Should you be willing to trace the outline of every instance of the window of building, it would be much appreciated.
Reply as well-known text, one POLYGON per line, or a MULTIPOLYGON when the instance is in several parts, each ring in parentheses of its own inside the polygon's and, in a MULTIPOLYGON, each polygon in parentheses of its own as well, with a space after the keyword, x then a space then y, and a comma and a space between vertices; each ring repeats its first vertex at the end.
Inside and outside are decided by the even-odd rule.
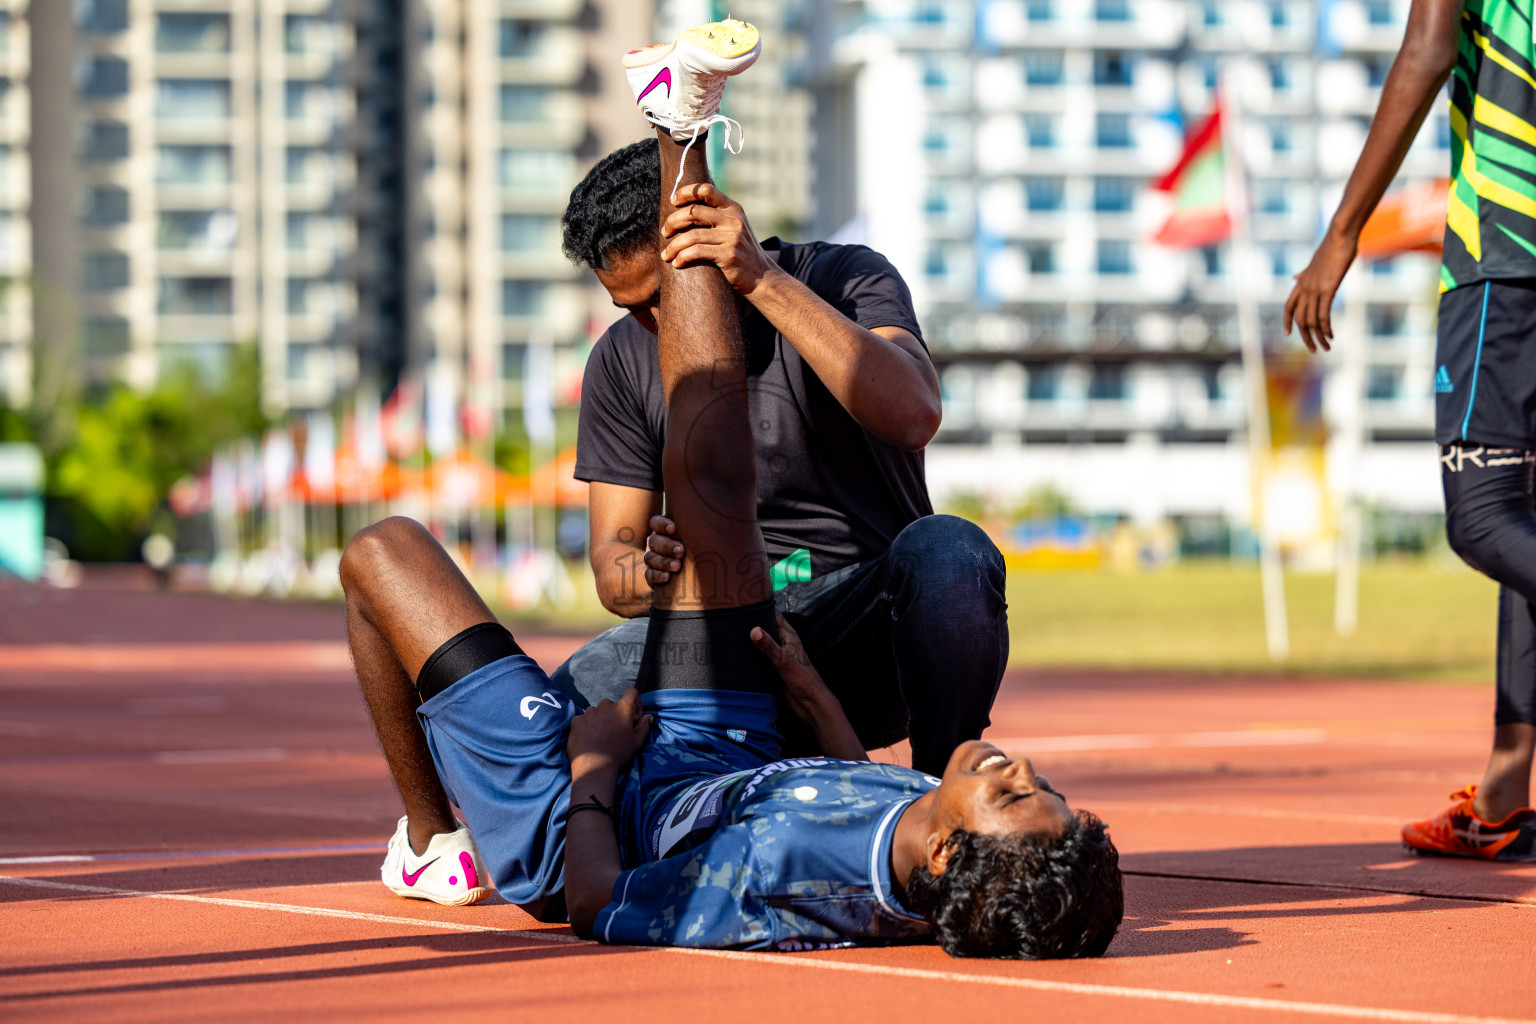
POLYGON ((1268 253, 1270 261, 1272 275, 1277 278, 1287 278, 1290 272, 1290 265, 1288 247, 1280 242, 1268 246, 1268 253))
POLYGON ((311 241, 311 223, 319 218, 317 214, 288 212, 285 218, 285 236, 286 248, 290 251, 303 251, 310 247, 311 241))
POLYGON ((118 316, 93 316, 86 320, 84 332, 84 350, 88 356, 117 356, 126 353, 130 346, 130 329, 128 319, 118 316))
POLYGON ((1094 7, 1094 19, 1101 22, 1126 22, 1132 19, 1131 6, 1129 0, 1095 0, 1094 7))
POLYGON ((574 182, 575 166, 573 154, 566 150, 520 149, 501 150, 499 165, 499 178, 501 186, 509 188, 547 190, 569 189, 574 182))
POLYGON ((1101 177, 1094 180, 1094 209, 1099 212, 1126 212, 1133 209, 1138 187, 1137 180, 1118 177, 1101 177))
POLYGON ((1406 309, 1400 305, 1373 305, 1368 306, 1367 312, 1368 332, 1373 337, 1389 337, 1401 335, 1406 327, 1406 309))
POLYGON ((327 83, 315 82, 289 81, 285 84, 284 101, 286 118, 292 120, 300 120, 308 118, 326 118, 332 115, 332 89, 327 83))
POLYGON ((1097 273, 1118 275, 1132 273, 1133 269, 1131 246, 1129 240, 1113 239, 1100 239, 1097 245, 1097 273))
POLYGON ((943 90, 950 82, 945 68, 935 60, 929 60, 924 63, 923 72, 923 84, 925 88, 936 90, 943 90))
POLYGON ((82 94, 91 99, 109 99, 126 95, 129 90, 129 63, 120 57, 98 55, 92 57, 86 62, 84 78, 82 85, 82 94))
POLYGON ((128 287, 130 279, 130 263, 126 253, 115 251, 88 252, 83 260, 82 283, 86 292, 99 293, 113 291, 128 287))
POLYGON ((306 278, 289 277, 286 283, 286 313, 291 316, 301 316, 311 312, 312 291, 319 282, 306 278))
POLYGON ((1268 62, 1268 71, 1272 90, 1283 92, 1291 89, 1292 81, 1288 65, 1284 60, 1273 59, 1268 62))
POLYGON ((1056 122, 1054 117, 1044 114, 1026 114, 1023 119, 1026 141, 1031 148, 1050 148, 1056 145, 1056 122))
POLYGON ((913 17, 914 21, 920 25, 943 26, 948 20, 948 13, 943 3, 938 0, 921 0, 913 17))
POLYGON ((1389 0, 1368 0, 1365 4, 1368 23, 1377 26, 1388 26, 1394 24, 1394 18, 1393 3, 1389 0))
POLYGON ((949 212, 950 206, 948 194, 943 188, 934 187, 927 192, 924 203, 924 210, 926 214, 934 216, 943 216, 949 212))
POLYGON ((502 280, 502 314, 508 317, 530 317, 540 315, 544 310, 548 287, 545 282, 522 280, 502 280))
POLYGON ((1293 148, 1293 139, 1291 126, 1283 123, 1277 123, 1270 126, 1271 147, 1274 154, 1286 154, 1291 152, 1293 148))
POLYGON ((931 246, 927 251, 924 270, 926 276, 933 278, 942 278, 948 274, 949 264, 946 251, 941 246, 931 246))
POLYGON ((1283 28, 1289 25, 1291 21, 1290 11, 1285 0, 1271 0, 1269 7, 1269 19, 1271 27, 1278 28, 1283 28))
POLYGON ((161 277, 156 311, 163 315, 229 315, 233 310, 233 290, 231 277, 161 277))
POLYGON ((1219 27, 1223 22, 1222 13, 1219 0, 1202 0, 1201 7, 1202 24, 1207 27, 1219 27))
POLYGON ((157 152, 156 181, 161 184, 178 185, 216 185, 229 183, 233 178, 230 146, 208 145, 161 145, 157 152))
POLYGON ((1033 274, 1050 274, 1056 271, 1055 257, 1055 247, 1052 243, 1045 241, 1032 241, 1024 244, 1024 253, 1029 272, 1033 274))
POLYGON ((1058 85, 1062 83, 1064 78, 1064 60, 1061 51, 1052 50, 1027 52, 1022 59, 1026 84, 1036 86, 1058 85))
POLYGON ((548 120, 551 91, 543 86, 515 84, 502 84, 499 93, 499 115, 502 122, 529 124, 542 123, 548 120))
POLYGON ((1099 113, 1096 120, 1096 143, 1101 148, 1130 148, 1133 144, 1130 119, 1128 114, 1110 113, 1099 113))
POLYGON ((935 157, 941 157, 946 156, 950 148, 950 138, 948 132, 941 126, 934 125, 929 127, 923 137, 923 147, 926 152, 935 157))
POLYGON ((1364 59, 1368 85, 1373 88, 1379 88, 1384 85, 1393 60, 1392 56, 1372 56, 1364 59))
POLYGON ((235 239, 235 215, 230 210, 161 210, 157 225, 157 246, 165 250, 203 250, 226 251, 233 247, 235 239))
POLYGON ((1207 276, 1219 276, 1224 273, 1225 261, 1225 246, 1209 246, 1201 249, 1201 254, 1204 271, 1207 276))
POLYGON ((1199 57, 1195 62, 1200 71, 1204 87, 1209 90, 1215 90, 1218 80, 1218 66, 1216 60, 1210 57, 1199 57))
POLYGON ((1256 187, 1258 211, 1265 214, 1283 215, 1290 212, 1290 198, 1284 183, 1271 181, 1262 183, 1256 187))
POLYGON ((1373 276, 1392 276, 1397 271, 1397 260, 1394 258, 1375 259, 1369 263, 1370 271, 1373 276))
POLYGON ((156 25, 156 50, 162 53, 225 53, 230 51, 230 19, 226 13, 163 13, 158 15, 156 25))
POLYGON ((115 186, 94 186, 87 190, 82 218, 86 226, 95 228, 115 226, 129 221, 130 200, 128 190, 115 186))
POLYGON ((1436 116, 1434 120, 1434 129, 1437 148, 1448 151, 1452 148, 1453 140, 1453 134, 1449 117, 1436 116))
POLYGON ((537 56, 545 39, 547 26, 540 22, 524 19, 503 19, 499 22, 498 33, 498 52, 502 58, 513 59, 524 59, 537 56))
POLYGON ((323 18, 312 15, 290 15, 285 16, 284 25, 284 48, 287 53, 296 55, 325 52, 328 48, 329 34, 329 26, 323 18))
POLYGON ((290 185, 311 186, 323 185, 327 182, 330 168, 329 155, 325 150, 317 147, 288 147, 285 156, 285 182, 290 185))
POLYGON ((128 0, 88 0, 76 4, 77 22, 83 34, 90 36, 110 35, 126 31, 129 23, 129 13, 128 0))
POLYGON ((1026 208, 1031 211, 1039 212, 1061 210, 1064 204, 1065 179, 1040 177, 1026 179, 1024 183, 1026 208))
POLYGON ((1401 373, 1396 367, 1374 366, 1369 369, 1367 380, 1367 399, 1374 401, 1391 401, 1397 399, 1401 392, 1401 373))
POLYGON ((1133 81, 1133 60, 1122 52, 1116 51, 1100 51, 1095 53, 1093 65, 1093 81, 1095 85, 1106 86, 1130 86, 1133 81))
POLYGON ((1053 0, 1026 0, 1026 16, 1029 22, 1048 22, 1054 20, 1055 14, 1053 0))
POLYGON ((87 124, 82 156, 88 161, 112 161, 126 159, 130 151, 129 125, 115 121, 94 121, 87 124))
POLYGON ((231 113, 231 88, 227 79, 160 79, 157 84, 156 107, 156 118, 169 120, 182 119, 227 119, 231 113))
POLYGON ((1026 384, 1026 398, 1031 401, 1051 402, 1055 400, 1059 395, 1061 371, 1059 366, 1049 365, 1042 365, 1029 368, 1026 384))
POLYGON ((552 252, 558 247, 557 221, 554 217, 540 214, 519 214, 502 214, 500 225, 500 247, 502 251, 519 253, 552 252))
POLYGON ((1094 365, 1089 384, 1088 396, 1090 400, 1106 401, 1122 401, 1127 397, 1126 374, 1125 365, 1120 363, 1094 365))

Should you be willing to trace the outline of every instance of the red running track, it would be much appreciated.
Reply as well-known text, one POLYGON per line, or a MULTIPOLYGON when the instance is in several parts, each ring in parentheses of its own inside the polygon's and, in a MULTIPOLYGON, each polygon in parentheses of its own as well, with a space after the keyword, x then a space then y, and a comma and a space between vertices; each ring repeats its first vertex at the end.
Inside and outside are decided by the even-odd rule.
MULTIPOLYGON (((1009 750, 1028 752, 1075 804, 1097 810, 1111 824, 1127 870, 1127 920, 1106 959, 1072 963, 959 962, 932 948, 773 955, 612 948, 574 941, 567 928, 539 925, 503 902, 453 909, 397 899, 377 883, 377 868, 399 808, 349 674, 339 610, 181 594, 0 588, 0 1020, 166 1021, 224 1019, 509 1019, 541 1012, 564 1021, 739 1019, 906 1022, 956 1016, 1204 1021, 1359 1020, 1435 1022, 1536 1018, 1536 868, 1406 857, 1396 839, 1401 820, 1439 809, 1447 792, 1477 777, 1489 738, 1491 687, 1042 672, 1010 673, 989 735, 1009 750)), ((550 668, 578 639, 519 638, 550 668)))

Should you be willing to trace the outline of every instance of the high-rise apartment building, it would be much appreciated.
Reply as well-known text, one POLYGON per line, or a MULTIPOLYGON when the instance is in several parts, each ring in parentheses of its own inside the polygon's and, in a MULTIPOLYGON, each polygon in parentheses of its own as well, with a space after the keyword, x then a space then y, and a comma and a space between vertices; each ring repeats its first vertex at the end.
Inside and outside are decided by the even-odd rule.
MULTIPOLYGON (((928 461, 935 492, 987 484, 1006 499, 1043 480, 1059 484, 1090 510, 1141 517, 1244 515, 1248 499, 1232 249, 1227 243, 1196 251, 1163 250, 1150 241, 1168 210, 1149 186, 1178 160, 1184 134, 1213 109, 1219 81, 1240 92, 1244 114, 1235 138, 1251 174, 1263 338, 1272 352, 1300 346, 1280 338, 1280 306, 1306 261, 1358 152, 1404 26, 1406 0, 870 0, 806 5, 819 24, 817 169, 818 223, 823 232, 857 215, 865 240, 891 257, 910 282, 945 387, 944 427, 928 461)), ((1368 497, 1414 507, 1437 507, 1433 463, 1420 457, 1432 423, 1434 259, 1416 255, 1360 268, 1350 289, 1367 336, 1342 339, 1367 348, 1366 450, 1358 468, 1368 497)), ((1450 133, 1445 108, 1437 105, 1405 162, 1399 185, 1446 176, 1450 133)), ((1342 376, 1328 373, 1326 408, 1339 408, 1342 376)), ((1315 363, 1324 373, 1340 362, 1336 354, 1315 363)))
POLYGON ((49 358, 86 383, 120 379, 145 387, 170 364, 184 360, 218 373, 236 344, 261 345, 263 402, 271 409, 325 406, 357 377, 351 328, 356 316, 353 139, 352 26, 335 4, 313 0, 93 0, 79 5, 32 4, 33 53, 73 54, 66 84, 32 91, 32 123, 67 127, 46 139, 34 133, 32 228, 54 240, 52 252, 38 251, 37 298, 53 307, 38 338, 49 358))
POLYGON ((30 396, 32 373, 32 323, 30 279, 31 249, 29 146, 30 127, 29 80, 30 47, 24 0, 0 0, 0 401, 15 406, 24 404, 30 396))

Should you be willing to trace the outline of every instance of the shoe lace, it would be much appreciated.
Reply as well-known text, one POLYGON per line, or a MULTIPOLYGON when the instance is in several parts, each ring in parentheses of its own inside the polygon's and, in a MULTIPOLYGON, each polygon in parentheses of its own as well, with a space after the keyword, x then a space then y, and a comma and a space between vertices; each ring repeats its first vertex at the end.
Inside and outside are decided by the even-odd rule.
MULTIPOLYGON (((676 200, 676 192, 681 182, 688 153, 701 134, 711 126, 718 123, 725 126, 723 143, 726 149, 734 155, 739 154, 744 144, 744 131, 738 122, 722 114, 717 113, 708 118, 695 122, 692 127, 692 134, 685 146, 679 165, 679 170, 669 197, 675 206, 676 200), (731 126, 735 127, 737 137, 735 147, 731 145, 731 126)), ((724 78, 719 79, 722 90, 724 78)))

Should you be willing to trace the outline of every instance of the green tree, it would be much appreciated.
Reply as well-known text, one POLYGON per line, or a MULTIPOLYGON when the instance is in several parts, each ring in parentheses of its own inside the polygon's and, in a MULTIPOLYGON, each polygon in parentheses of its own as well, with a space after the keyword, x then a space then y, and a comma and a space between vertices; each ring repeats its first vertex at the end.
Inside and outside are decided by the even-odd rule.
POLYGON ((184 474, 201 470, 216 447, 239 437, 259 432, 267 426, 259 404, 259 372, 254 345, 239 348, 219 381, 210 381, 190 364, 172 365, 152 391, 144 394, 118 384, 81 406, 71 441, 50 464, 48 492, 65 524, 71 549, 82 559, 129 558, 162 509, 169 487, 184 474))

